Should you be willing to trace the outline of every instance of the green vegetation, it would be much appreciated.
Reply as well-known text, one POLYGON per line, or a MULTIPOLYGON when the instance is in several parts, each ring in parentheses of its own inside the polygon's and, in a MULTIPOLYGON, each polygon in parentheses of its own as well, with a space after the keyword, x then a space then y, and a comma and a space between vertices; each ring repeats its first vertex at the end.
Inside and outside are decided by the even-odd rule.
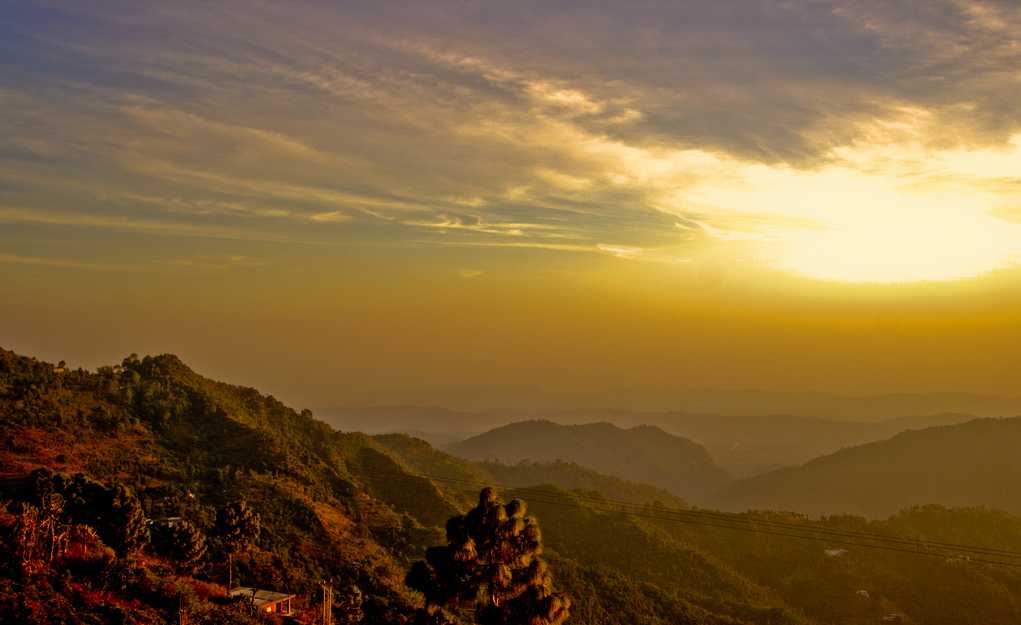
POLYGON ((204 562, 207 555, 207 544, 205 536, 198 527, 185 520, 178 520, 172 523, 163 523, 157 524, 152 533, 152 543, 154 552, 160 556, 174 563, 179 573, 194 573, 196 568, 204 562))
POLYGON ((492 488, 483 488, 479 496, 478 505, 466 514, 451 518, 446 525, 448 545, 428 548, 425 560, 414 563, 407 577, 406 584, 424 594, 426 607, 418 614, 420 622, 452 622, 442 608, 473 606, 479 625, 512 625, 523 623, 534 625, 560 625, 569 617, 571 602, 570 597, 554 591, 552 577, 545 562, 539 557, 542 551, 541 533, 535 518, 526 515, 526 505, 517 498, 504 506, 492 488))
POLYGON ((218 510, 213 528, 214 534, 222 545, 222 550, 227 556, 228 589, 233 588, 233 560, 235 554, 251 547, 259 536, 261 529, 259 515, 253 512, 244 500, 237 500, 230 503, 218 510))
MULTIPOLYGON (((224 563, 234 558, 239 584, 295 593, 302 598, 299 609, 315 613, 320 581, 331 578, 339 587, 358 586, 364 623, 393 623, 413 613, 417 598, 402 582, 407 565, 441 534, 397 505, 377 498, 360 452, 372 447, 377 464, 402 472, 367 436, 341 433, 252 389, 224 385, 198 376, 173 356, 129 358, 117 367, 56 373, 52 365, 0 350, 0 468, 4 514, 0 515, 0 547, 10 558, 0 576, 0 622, 49 623, 174 622, 181 606, 192 623, 257 622, 247 606, 226 600, 224 563), (223 520, 217 532, 217 512, 241 498, 260 519, 261 532, 240 531, 250 546, 234 541, 223 520), (51 471, 54 495, 62 500, 59 511, 39 508, 43 499, 25 477, 41 467, 51 471), (41 546, 59 521, 57 538, 91 532, 50 556, 41 546), (23 568, 13 555, 17 549, 48 556, 23 568)), ((455 510, 441 490, 424 481, 415 496, 436 510, 455 510)), ((337 617, 346 609, 338 602, 337 617)))
MULTIPOLYGON (((502 494, 529 501, 529 514, 542 520, 544 557, 560 591, 571 598, 569 623, 584 625, 866 625, 896 613, 904 624, 949 625, 970 622, 996 625, 1021 622, 1021 570, 963 561, 851 548, 842 551, 829 544, 671 521, 661 511, 682 503, 657 487, 608 477, 568 462, 502 464, 465 461, 409 437, 339 432, 252 389, 226 385, 199 376, 173 356, 129 358, 117 367, 59 372, 51 365, 0 350, 0 623, 86 625, 175 622, 182 610, 192 625, 265 623, 247 601, 228 598, 226 569, 233 568, 237 584, 296 594, 294 619, 310 624, 322 611, 323 579, 336 590, 331 609, 336 623, 377 625, 422 622, 422 604, 445 602, 436 588, 454 553, 465 553, 469 536, 477 546, 491 532, 469 523, 478 481, 517 485, 502 494), (425 559, 427 575, 404 582, 411 565, 425 559), (643 505, 644 514, 624 514, 617 501, 643 505)), ((908 509, 883 521, 847 516, 812 520, 797 514, 748 513, 747 518, 987 546, 1021 551, 1021 518, 981 508, 952 509, 930 506, 908 509)), ((528 541, 508 576, 469 577, 478 597, 503 597, 502 606, 533 608, 554 595, 528 541), (523 570, 544 592, 517 595, 523 570)), ((496 515, 499 536, 530 536, 523 508, 486 499, 482 507, 496 515)), ((505 614, 447 608, 445 617, 456 623, 499 622, 505 614)), ((1018 489, 1007 471, 997 483, 1006 497, 1018 489)), ((538 611, 555 621, 558 613, 551 602, 538 611)), ((981 423, 991 436, 1009 433, 981 423)))

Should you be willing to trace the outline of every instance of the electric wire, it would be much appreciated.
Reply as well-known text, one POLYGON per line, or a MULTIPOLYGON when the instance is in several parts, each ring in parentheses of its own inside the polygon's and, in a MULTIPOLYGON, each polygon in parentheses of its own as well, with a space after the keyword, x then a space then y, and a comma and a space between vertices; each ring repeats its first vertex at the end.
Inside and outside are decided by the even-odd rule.
POLYGON ((461 488, 495 486, 520 493, 536 503, 604 512, 619 512, 633 516, 652 520, 705 526, 795 539, 821 541, 840 546, 869 548, 909 554, 1001 566, 1021 568, 1021 552, 995 548, 893 536, 859 531, 812 527, 769 519, 753 519, 744 515, 700 510, 661 507, 591 496, 575 492, 570 493, 570 497, 584 501, 587 505, 564 500, 563 493, 537 487, 516 487, 512 485, 418 473, 408 475, 461 488))

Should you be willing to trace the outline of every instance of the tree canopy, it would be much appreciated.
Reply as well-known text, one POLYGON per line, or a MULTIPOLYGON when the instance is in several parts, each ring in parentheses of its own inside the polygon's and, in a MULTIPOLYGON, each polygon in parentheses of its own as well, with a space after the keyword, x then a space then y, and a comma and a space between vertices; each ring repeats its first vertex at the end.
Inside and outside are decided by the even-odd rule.
POLYGON ((425 560, 416 562, 409 571, 406 584, 425 595, 425 617, 441 623, 443 608, 475 607, 475 621, 481 625, 561 625, 570 614, 571 598, 554 590, 551 572, 542 558, 542 541, 538 521, 527 515, 525 502, 516 499, 504 505, 492 488, 485 488, 480 492, 478 505, 466 514, 452 517, 446 524, 447 545, 428 548, 425 560))

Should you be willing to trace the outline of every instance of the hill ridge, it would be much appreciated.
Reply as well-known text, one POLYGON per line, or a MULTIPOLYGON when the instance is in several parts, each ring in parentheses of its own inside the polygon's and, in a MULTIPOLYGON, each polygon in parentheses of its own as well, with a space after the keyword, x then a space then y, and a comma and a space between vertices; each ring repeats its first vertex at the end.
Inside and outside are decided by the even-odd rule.
POLYGON ((565 425, 546 420, 536 419, 508 424, 449 446, 446 451, 473 460, 495 460, 508 464, 529 460, 539 462, 567 461, 619 478, 651 484, 665 489, 679 497, 696 502, 731 480, 730 475, 718 466, 704 447, 686 438, 670 434, 658 426, 640 425, 625 429, 608 422, 565 425))
POLYGON ((844 513, 864 514, 871 517, 882 517, 914 505, 937 504, 965 506, 986 505, 1017 513, 1021 512, 1021 502, 1009 497, 1010 484, 1021 484, 1021 460, 1016 452, 1021 444, 1021 417, 979 417, 963 423, 906 430, 888 439, 845 448, 794 467, 787 467, 734 482, 723 489, 713 502, 729 510, 766 507, 786 509, 813 515, 844 513))

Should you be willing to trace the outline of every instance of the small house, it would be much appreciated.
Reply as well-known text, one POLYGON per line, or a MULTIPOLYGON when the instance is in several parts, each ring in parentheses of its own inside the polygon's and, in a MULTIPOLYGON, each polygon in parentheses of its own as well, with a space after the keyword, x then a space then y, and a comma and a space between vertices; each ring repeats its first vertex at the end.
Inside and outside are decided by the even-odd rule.
POLYGON ((296 595, 248 587, 240 587, 231 590, 230 597, 249 600, 256 610, 265 615, 274 614, 284 616, 292 615, 292 601, 296 595))
POLYGON ((172 516, 148 521, 151 527, 169 528, 175 527, 181 524, 183 520, 181 516, 172 516))

